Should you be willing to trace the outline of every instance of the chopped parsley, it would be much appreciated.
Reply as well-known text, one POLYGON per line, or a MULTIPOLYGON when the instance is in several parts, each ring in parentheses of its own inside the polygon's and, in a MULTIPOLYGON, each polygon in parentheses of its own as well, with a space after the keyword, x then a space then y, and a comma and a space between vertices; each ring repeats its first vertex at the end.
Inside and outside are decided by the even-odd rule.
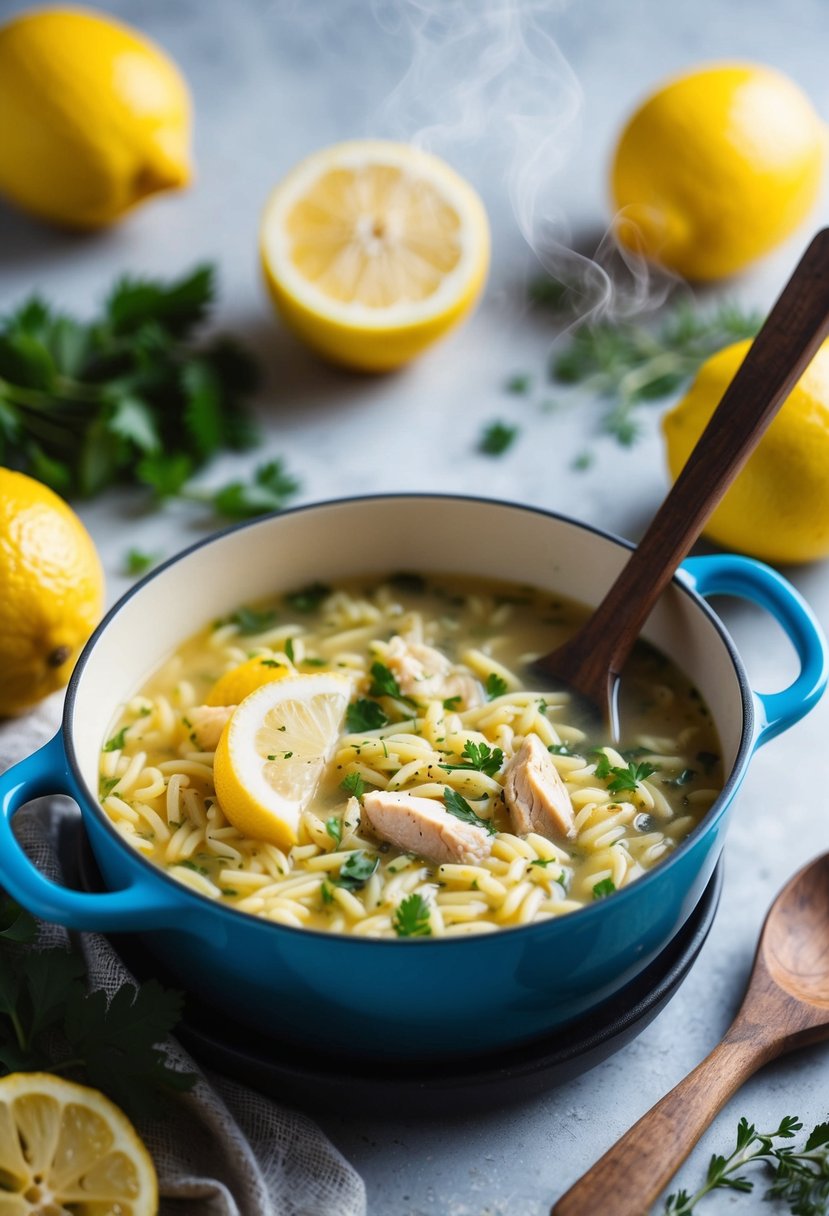
POLYGON ((596 776, 602 779, 610 778, 607 789, 612 793, 635 792, 639 783, 658 771, 658 767, 647 762, 638 763, 630 760, 626 766, 611 766, 607 755, 600 749, 597 753, 599 758, 595 770, 596 776))
POLYGON ((348 705, 345 722, 347 731, 351 733, 357 733, 377 729, 389 723, 389 717, 377 702, 362 698, 348 705))
POLYGON ((280 669, 283 665, 274 659, 265 658, 260 659, 260 665, 270 668, 280 669))
POLYGON ((612 879, 606 878, 597 883, 593 887, 593 896, 596 900, 605 898, 614 893, 617 889, 612 879))
POLYGON ((288 594, 284 597, 285 603, 295 611, 305 614, 315 611, 331 593, 331 588, 320 582, 315 582, 303 588, 288 594))
POLYGON ((136 548, 130 548, 124 556, 124 572, 131 577, 139 577, 148 571, 162 559, 162 553, 149 553, 136 548))
POLYGON ((559 864, 555 858, 543 859, 537 858, 530 861, 529 865, 545 868, 552 864, 559 864))
POLYGON ((342 866, 335 884, 352 892, 361 889, 375 873, 379 865, 379 856, 371 856, 363 850, 356 850, 351 853, 342 866))
POLYGON ((478 815, 461 795, 449 787, 445 787, 443 792, 446 810, 455 817, 462 821, 483 829, 490 835, 496 834, 497 830, 493 822, 478 815))
POLYGON ((696 775, 695 769, 685 768, 674 778, 665 780, 663 784, 670 787, 679 788, 691 783, 694 779, 696 775))
POLYGON ((125 744, 125 738, 128 727, 126 725, 106 742, 103 748, 104 752, 111 752, 122 749, 125 744))
POLYGON ((532 384, 532 379, 530 375, 526 373, 517 373, 510 376, 503 385, 506 392, 518 395, 522 395, 528 393, 532 384))
POLYGON ((284 653, 292 664, 294 661, 294 652, 293 639, 288 637, 284 645, 284 653))
POLYGON ((482 432, 478 444, 478 451, 489 456, 499 456, 506 452, 513 444, 519 432, 518 427, 509 425, 499 421, 494 421, 486 426, 482 432))
POLYGON ((326 831, 336 847, 339 847, 342 837, 343 829, 343 825, 342 821, 334 816, 326 820, 325 826, 326 831))
POLYGON ((116 776, 111 778, 102 779, 100 783, 99 795, 102 800, 108 797, 112 792, 119 782, 120 778, 116 776))
POLYGON ((324 905, 328 905, 332 903, 334 899, 334 894, 332 886, 327 881, 323 881, 321 888, 321 897, 324 905))
POLYGON ((488 675, 485 684, 485 689, 488 700, 492 700, 505 694, 508 690, 506 681, 494 672, 488 675))
POLYGON ((398 937, 422 937, 431 936, 429 901, 420 893, 412 893, 403 899, 398 906, 392 919, 392 924, 398 937))
POLYGON ((445 699, 442 703, 442 707, 449 712, 454 711, 461 705, 463 698, 459 694, 445 699))
POLYGON ((571 470, 580 472, 588 470, 593 465, 595 458, 594 454, 590 450, 585 450, 576 455, 571 462, 570 466, 571 470))
POLYGON ((209 872, 207 868, 194 862, 188 858, 174 863, 177 865, 195 872, 207 877, 209 876, 209 872))
POLYGON ((340 788, 350 795, 359 799, 362 798, 366 788, 366 784, 361 775, 357 772, 353 772, 346 775, 340 783, 340 788))
POLYGON ((471 741, 466 741, 462 754, 465 759, 464 763, 454 764, 441 764, 440 767, 446 771, 469 769, 479 771, 492 778, 500 769, 504 758, 503 751, 499 748, 491 748, 485 743, 478 744, 471 741))
POLYGON ((566 744, 560 743, 552 744, 547 747, 548 752, 554 755, 573 756, 574 754, 570 748, 566 744))
POLYGON ((391 670, 381 662, 376 661, 371 664, 370 673, 373 679, 369 691, 369 695, 375 697, 388 696, 400 699, 402 694, 397 680, 391 670))
POLYGON ((236 625, 240 634, 244 636, 258 634, 270 628, 276 623, 277 613, 273 610, 266 610, 260 611, 243 606, 226 618, 219 622, 220 625, 229 624, 236 625))
POLYGON ((307 657, 300 661, 304 665, 314 667, 325 667, 327 662, 324 658, 318 657, 307 657))

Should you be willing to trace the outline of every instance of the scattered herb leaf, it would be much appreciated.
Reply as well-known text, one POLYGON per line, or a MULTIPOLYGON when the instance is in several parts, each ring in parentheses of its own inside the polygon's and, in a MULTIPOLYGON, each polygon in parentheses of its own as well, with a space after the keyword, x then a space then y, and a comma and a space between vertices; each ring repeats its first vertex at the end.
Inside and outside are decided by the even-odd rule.
POLYGON ((350 795, 359 799, 365 794, 366 785, 361 775, 357 772, 353 772, 346 775, 340 783, 340 788, 350 795))
POLYGON ((615 892, 617 889, 612 879, 606 878, 595 884, 592 889, 594 899, 600 899, 605 898, 615 892))
POLYGON ((288 594, 284 598, 286 604, 295 611, 305 614, 315 611, 331 593, 331 588, 319 582, 315 582, 303 588, 288 594))
POLYGON ((503 695, 509 690, 506 681, 501 677, 495 673, 490 673, 487 677, 485 684, 485 689, 488 701, 503 695))
POLYGON ((116 734, 106 741, 103 750, 105 752, 111 752, 122 749, 125 744, 126 733, 129 727, 124 725, 116 734))
POLYGON ((449 787, 445 787, 443 792, 446 810, 455 817, 462 821, 484 829, 490 835, 496 834, 497 830, 492 821, 478 816, 466 800, 458 793, 449 787))
POLYGON ((422 937, 431 936, 429 901, 420 893, 412 893, 401 900, 392 919, 392 924, 398 937, 422 937))
POLYGON ((478 444, 478 449, 481 453, 491 456, 499 456, 506 452, 513 444, 519 433, 518 427, 509 425, 500 421, 494 421, 486 426, 482 432, 478 444))
POLYGON ((386 725, 389 721, 388 716, 378 702, 362 698, 350 704, 347 709, 345 718, 346 730, 350 733, 357 733, 376 729, 386 725))
POLYGON ((160 561, 163 555, 159 553, 149 553, 136 548, 130 548, 124 556, 124 569, 126 574, 131 577, 139 577, 148 571, 160 561))
POLYGON ((526 394, 530 390, 532 383, 532 379, 530 375, 525 373, 517 373, 512 375, 505 381, 504 388, 506 392, 518 395, 526 394))
POLYGON ((352 892, 362 888, 374 874, 379 865, 379 856, 373 856, 362 850, 352 851, 342 866, 335 884, 352 892))
POLYGON ((500 769, 504 759, 503 751, 499 748, 491 748, 485 743, 478 744, 468 740, 464 746, 462 755, 466 758, 463 763, 453 764, 441 764, 440 767, 446 771, 459 770, 477 770, 488 776, 493 777, 500 769))
POLYGON ((334 844, 335 848, 339 847, 342 838, 343 828, 343 824, 341 820, 333 816, 326 820, 325 827, 328 834, 334 844))

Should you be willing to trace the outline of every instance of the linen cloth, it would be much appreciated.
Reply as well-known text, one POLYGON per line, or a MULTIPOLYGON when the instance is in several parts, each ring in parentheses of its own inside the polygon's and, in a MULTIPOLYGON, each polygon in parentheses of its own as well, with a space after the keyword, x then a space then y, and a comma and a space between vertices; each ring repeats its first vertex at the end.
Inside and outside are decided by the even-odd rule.
MULTIPOLYGON (((199 1076, 193 1090, 169 1098, 165 1116, 136 1126, 153 1157, 159 1177, 160 1216, 364 1216, 367 1207, 362 1179, 309 1117, 282 1106, 229 1079, 204 1069, 171 1037, 164 1045, 171 1065, 199 1076)), ((33 752, 53 735, 60 722, 62 694, 56 694, 23 718, 0 722, 0 771, 33 752)), ((50 876, 60 881, 60 864, 55 846, 57 819, 68 811, 56 799, 42 799, 17 814, 17 834, 29 854, 50 876)), ((136 982, 105 937, 99 934, 81 934, 76 941, 87 962, 90 986, 112 993, 125 982, 136 982)), ((69 945, 69 933, 58 926, 40 925, 39 946, 69 945)))

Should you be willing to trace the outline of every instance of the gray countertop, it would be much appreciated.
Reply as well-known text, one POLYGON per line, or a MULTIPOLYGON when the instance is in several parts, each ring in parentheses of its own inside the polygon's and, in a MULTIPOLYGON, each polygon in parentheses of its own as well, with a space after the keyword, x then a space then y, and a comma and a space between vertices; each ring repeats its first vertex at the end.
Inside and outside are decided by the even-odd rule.
MULTIPOLYGON (((267 364, 267 384, 257 403, 269 455, 281 455, 302 482, 301 502, 393 489, 430 489, 514 499, 569 514, 635 539, 668 487, 658 423, 661 405, 643 412, 644 437, 629 451, 598 435, 599 403, 574 393, 553 393, 544 376, 552 335, 549 318, 527 312, 525 287, 536 263, 520 229, 593 248, 607 225, 606 166, 614 132, 637 97, 668 72, 702 60, 735 57, 770 62, 796 77, 824 115, 829 114, 829 77, 825 64, 825 6, 821 0, 689 1, 545 3, 538 28, 522 44, 510 15, 493 17, 489 4, 432 4, 444 12, 467 13, 452 56, 416 35, 410 17, 423 6, 325 0, 106 0, 100 6, 140 25, 176 56, 195 94, 197 182, 187 194, 156 199, 117 230, 83 238, 61 236, 0 208, 0 309, 36 289, 72 309, 88 310, 121 271, 170 274, 205 258, 216 259, 222 279, 217 321, 250 342, 267 364), (483 193, 494 229, 494 267, 483 304, 467 325, 403 373, 378 379, 346 375, 318 363, 277 327, 260 283, 256 247, 259 212, 269 189, 302 155, 344 137, 371 135, 413 136, 458 163, 483 193), (492 96, 473 83, 459 108, 452 88, 495 35, 512 37, 515 90, 492 96), (521 428, 516 445, 498 461, 475 451, 482 425, 498 417, 521 428), (514 372, 530 372, 535 382, 526 396, 506 394, 503 383, 514 372), (570 464, 587 447, 595 454, 593 466, 579 473, 570 464), (563 408, 544 413, 540 403, 555 396, 563 408), (510 104, 533 120, 516 126, 510 104)), ((713 930, 692 972, 670 1005, 634 1042, 596 1069, 534 1101, 457 1118, 449 1110, 427 1121, 402 1121, 384 1109, 374 1120, 324 1116, 325 1130, 366 1178, 371 1216, 537 1216, 634 1121, 701 1059, 720 1038, 739 1002, 766 907, 787 877, 829 843, 829 810, 815 759, 826 751, 829 699, 806 720, 756 754, 729 829, 722 903, 713 930)), ((711 1151, 730 1151, 739 1114, 768 1129, 794 1111, 810 1125, 829 1115, 829 1054, 819 1047, 769 1066, 731 1103, 691 1156, 678 1181, 693 1189, 701 1182, 711 1151)), ((205 533, 205 521, 188 506, 148 513, 134 494, 121 492, 81 510, 103 555, 111 600, 127 588, 122 557, 130 546, 171 554, 205 533)), ((776 627, 757 610, 727 603, 723 609, 756 687, 772 691, 789 682, 795 661, 776 627)), ((759 306, 769 305, 806 241, 804 232, 723 292, 759 306)), ((829 566, 819 564, 786 571, 825 622, 829 616, 829 566)), ((758 1211, 760 1199, 716 1194, 700 1210, 712 1213, 758 1211)), ((204 481, 217 485, 263 456, 218 461, 204 481)), ((26 7, 17 0, 0 0, 0 17, 26 7)), ((829 199, 814 222, 829 217, 829 199)))

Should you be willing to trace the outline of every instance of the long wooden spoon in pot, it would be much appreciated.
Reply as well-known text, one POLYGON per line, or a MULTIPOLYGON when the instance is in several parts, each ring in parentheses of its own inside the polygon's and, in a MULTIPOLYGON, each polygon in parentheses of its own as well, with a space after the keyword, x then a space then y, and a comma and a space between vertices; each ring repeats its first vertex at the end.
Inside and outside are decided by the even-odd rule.
POLYGON ((772 904, 762 931, 747 992, 735 1020, 713 1052, 627 1132, 553 1207, 551 1216, 645 1216, 717 1112, 734 1093, 761 1066, 785 1052, 829 1038, 829 852, 810 863, 791 879, 772 904))
POLYGON ((531 666, 535 676, 569 686, 600 710, 618 740, 617 692, 620 672, 649 614, 734 478, 738 473, 829 331, 829 228, 817 233, 772 309, 674 485, 616 581, 586 623, 558 649, 537 659, 531 666))

